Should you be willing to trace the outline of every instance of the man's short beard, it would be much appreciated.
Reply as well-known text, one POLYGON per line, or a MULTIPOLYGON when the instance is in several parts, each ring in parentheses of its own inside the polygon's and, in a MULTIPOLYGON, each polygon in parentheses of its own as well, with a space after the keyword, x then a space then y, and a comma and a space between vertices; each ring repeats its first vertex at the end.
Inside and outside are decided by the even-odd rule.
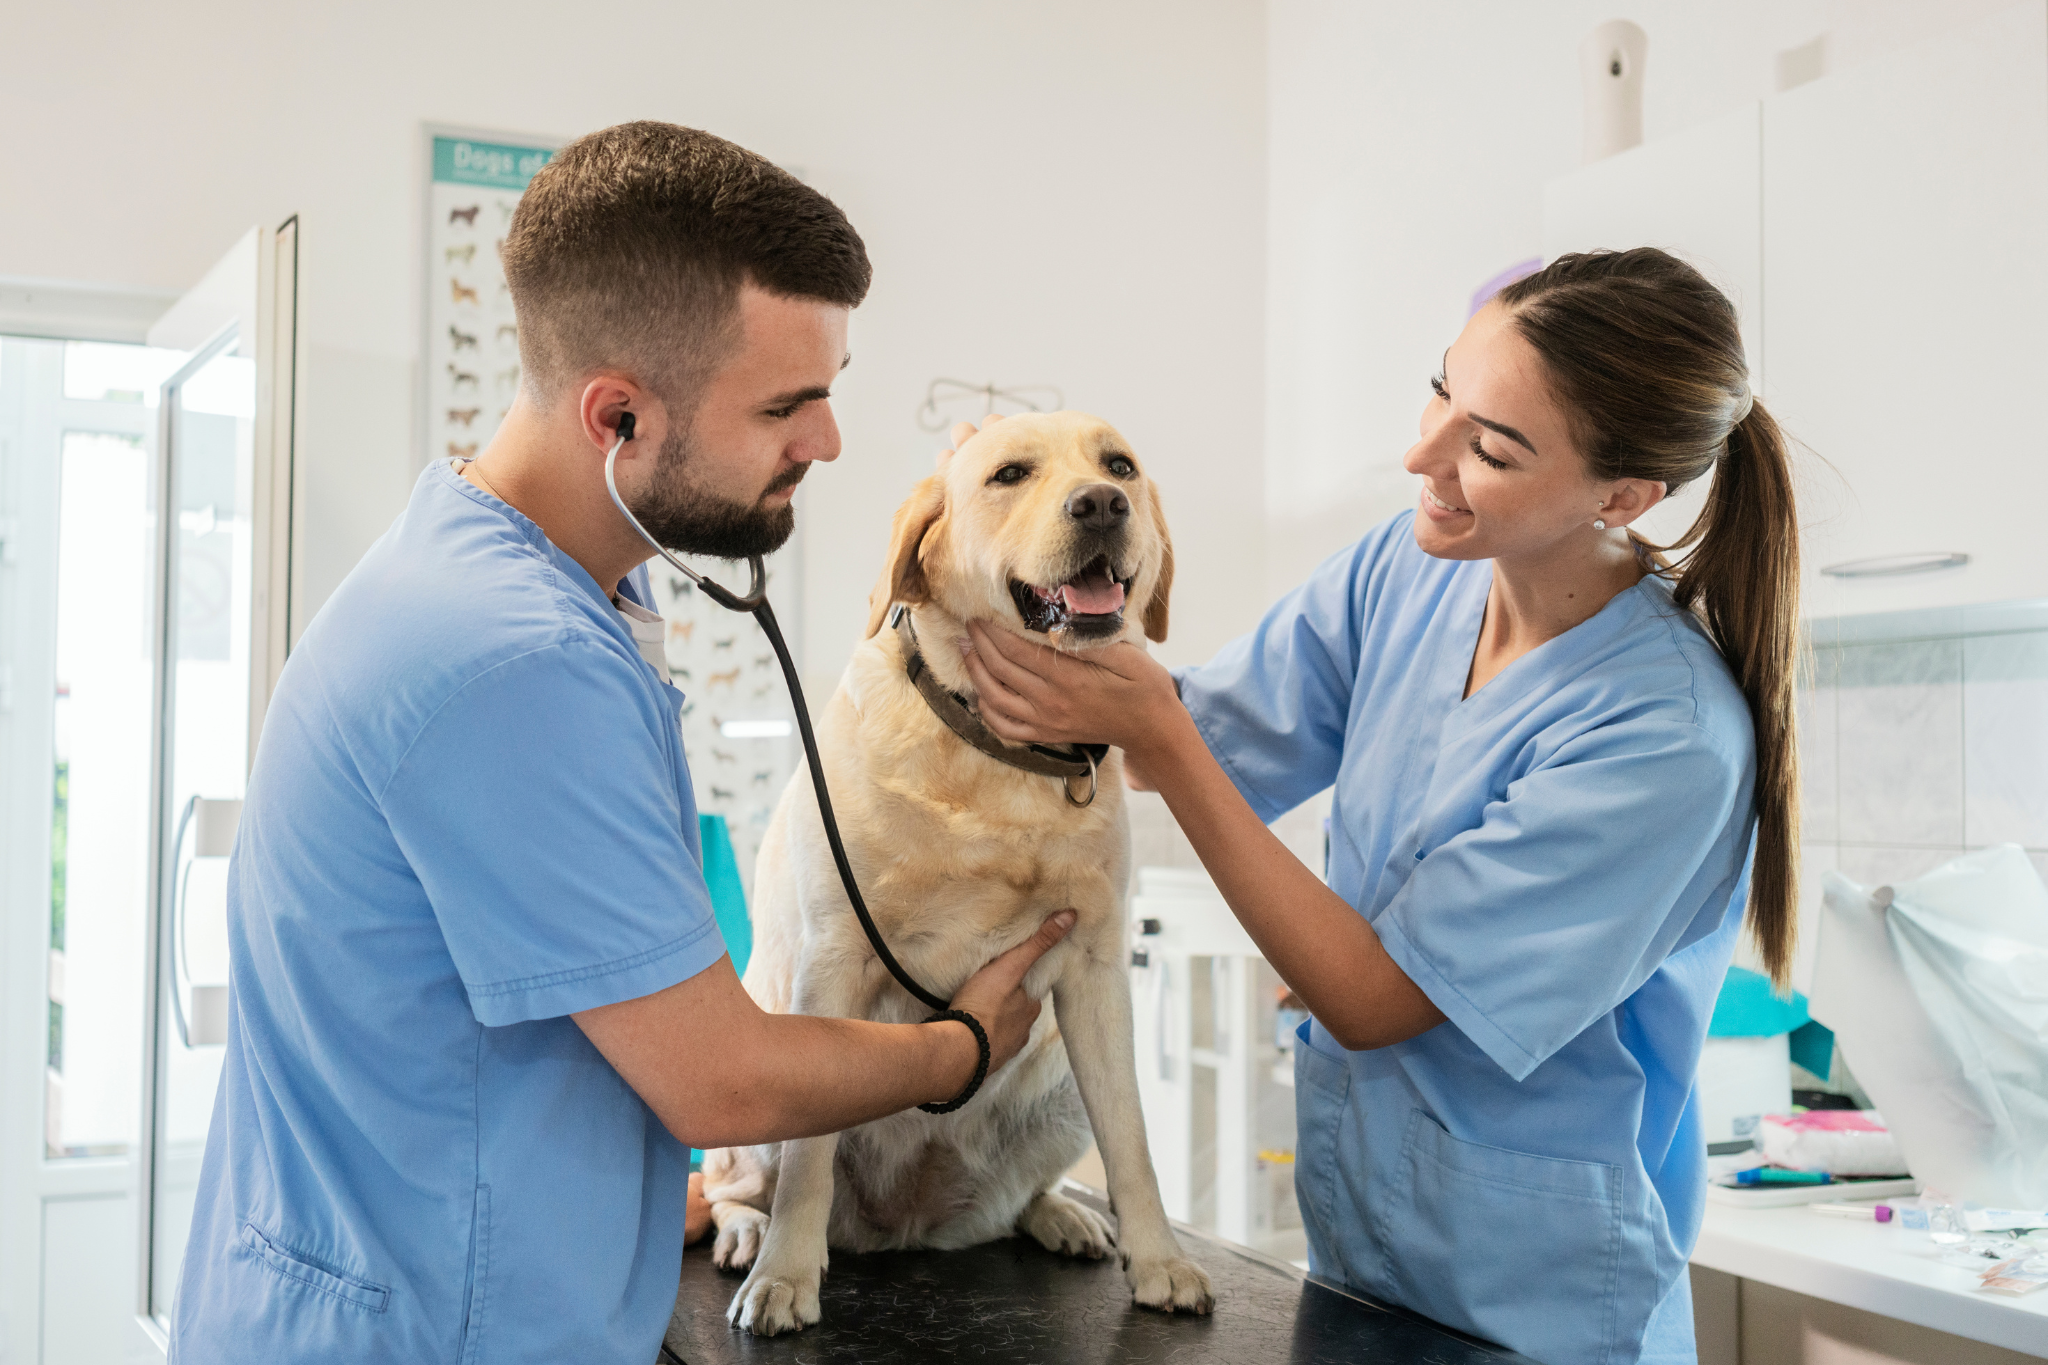
MULTIPOLYGON (((677 552, 734 560, 773 553, 787 541, 794 528, 794 509, 787 501, 775 506, 734 502, 707 491, 698 483, 696 451, 687 433, 671 427, 660 449, 650 485, 633 511, 647 531, 659 544, 677 552)), ((761 496, 799 483, 808 467, 800 464, 773 481, 761 496)))

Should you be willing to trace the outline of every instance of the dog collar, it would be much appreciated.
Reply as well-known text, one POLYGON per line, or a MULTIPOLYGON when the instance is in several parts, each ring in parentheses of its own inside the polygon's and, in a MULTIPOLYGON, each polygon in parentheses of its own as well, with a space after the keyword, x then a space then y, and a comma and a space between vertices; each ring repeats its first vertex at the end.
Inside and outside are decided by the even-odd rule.
POLYGON ((966 699, 944 687, 924 661, 907 608, 901 603, 891 606, 890 622, 903 642, 905 671, 930 710, 966 743, 998 761, 1027 772, 1060 778, 1065 799, 1074 806, 1085 808, 1095 800, 1099 765, 1110 746, 1099 744, 1078 744, 1067 750, 1036 744, 1020 747, 1007 744, 990 730, 966 699), (1086 797, 1076 797, 1073 783, 1082 776, 1088 778, 1086 797))

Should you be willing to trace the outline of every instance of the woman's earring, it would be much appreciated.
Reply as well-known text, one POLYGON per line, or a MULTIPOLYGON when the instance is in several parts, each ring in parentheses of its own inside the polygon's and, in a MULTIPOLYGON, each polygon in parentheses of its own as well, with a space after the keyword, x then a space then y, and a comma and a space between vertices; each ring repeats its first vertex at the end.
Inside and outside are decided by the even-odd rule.
POLYGON ((1592 524, 1595 530, 1606 530, 1606 524, 1605 519, 1596 518, 1592 524))

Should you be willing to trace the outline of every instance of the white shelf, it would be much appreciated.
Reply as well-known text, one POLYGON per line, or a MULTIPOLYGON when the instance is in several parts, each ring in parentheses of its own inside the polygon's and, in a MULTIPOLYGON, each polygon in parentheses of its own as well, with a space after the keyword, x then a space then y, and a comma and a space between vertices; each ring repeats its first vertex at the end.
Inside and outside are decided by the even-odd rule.
POLYGON ((1710 1203, 1692 1262, 1706 1268, 2031 1355, 2048 1355, 2048 1290, 2017 1300, 1979 1291, 1975 1271, 1944 1264, 1925 1233, 1896 1226, 1827 1217, 1801 1207, 1756 1210, 1738 1209, 1710 1203))

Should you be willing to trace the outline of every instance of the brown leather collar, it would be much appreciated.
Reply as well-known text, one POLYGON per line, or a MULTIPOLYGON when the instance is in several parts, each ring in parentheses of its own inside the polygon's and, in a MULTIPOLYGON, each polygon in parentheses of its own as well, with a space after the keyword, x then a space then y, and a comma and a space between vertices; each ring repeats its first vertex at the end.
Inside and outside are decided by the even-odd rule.
POLYGON ((991 731, 965 699, 945 688, 934 676, 922 656, 907 609, 901 603, 891 607, 890 622, 903 642, 906 673, 929 708, 962 740, 992 758, 1023 771, 1060 778, 1068 803, 1081 808, 1092 804, 1096 794, 1098 768, 1109 746, 1098 744, 1076 744, 1070 752, 1039 744, 1020 747, 1008 745, 991 731), (1086 797, 1075 797, 1074 780, 1088 778, 1086 797))

